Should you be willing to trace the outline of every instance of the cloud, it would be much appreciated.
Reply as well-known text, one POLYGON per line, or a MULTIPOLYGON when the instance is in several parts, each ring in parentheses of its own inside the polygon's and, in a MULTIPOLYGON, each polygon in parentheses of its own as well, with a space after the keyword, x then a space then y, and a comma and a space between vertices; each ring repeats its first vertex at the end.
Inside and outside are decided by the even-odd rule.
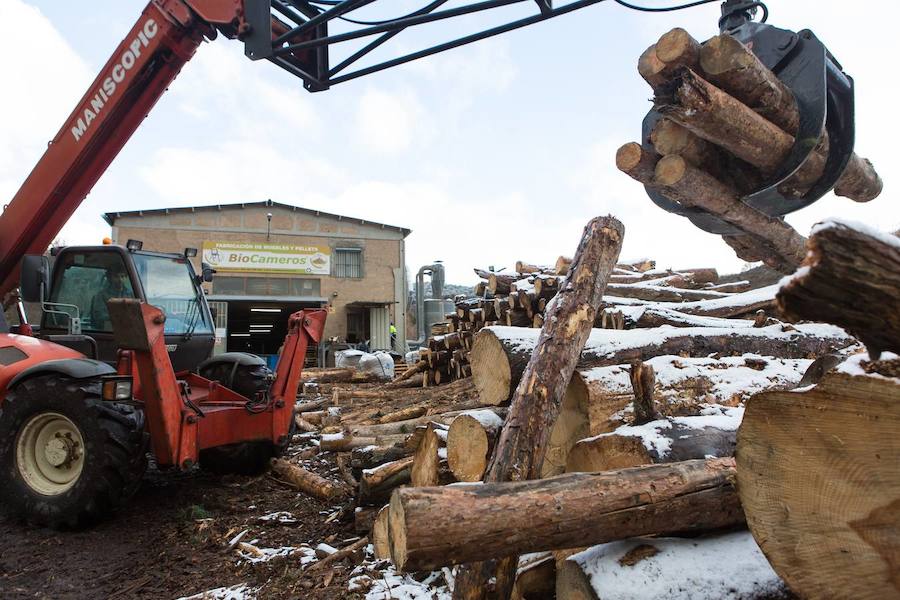
POLYGON ((408 150, 416 143, 422 143, 434 132, 427 120, 427 114, 414 91, 407 89, 391 92, 375 88, 369 88, 363 93, 358 102, 356 115, 357 135, 357 143, 367 150, 379 154, 395 154, 408 150))
POLYGON ((31 169, 36 163, 93 77, 86 64, 40 11, 18 0, 4 0, 0 5, 0 52, 5 58, 0 63, 0 80, 8 85, 0 96, 0 114, 5 115, 0 121, 0 196, 5 204, 16 192, 31 169), (35 40, 40 40, 40 45, 35 48, 35 40))

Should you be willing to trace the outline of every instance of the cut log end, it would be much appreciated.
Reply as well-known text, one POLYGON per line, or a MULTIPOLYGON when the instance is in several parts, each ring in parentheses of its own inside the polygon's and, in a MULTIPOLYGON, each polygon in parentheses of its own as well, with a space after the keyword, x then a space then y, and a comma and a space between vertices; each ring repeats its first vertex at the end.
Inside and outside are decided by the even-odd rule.
POLYGON ((684 178, 687 170, 687 164, 684 158, 678 155, 669 155, 663 157, 656 165, 654 180, 657 184, 667 186, 675 185, 684 178))
POLYGON ((722 34, 714 37, 705 42, 700 52, 700 62, 701 68, 706 75, 714 76, 750 66, 751 62, 741 48, 742 44, 735 38, 730 35, 722 34))
POLYGON ((655 89, 661 86, 665 83, 662 73, 667 65, 657 57, 655 44, 647 48, 641 55, 638 62, 638 73, 655 89))
POLYGON ((698 64, 701 48, 699 42, 692 37, 687 31, 681 28, 675 28, 663 35, 657 42, 655 51, 657 59, 666 64, 676 63, 685 66, 694 66, 698 64))
POLYGON ((475 418, 468 415, 460 415, 452 423, 449 431, 447 445, 448 453, 447 458, 452 473, 459 481, 468 482, 480 481, 486 468, 491 441, 489 432, 485 430, 484 425, 475 418))
POLYGON ((387 526, 389 533, 390 547, 390 556, 392 561, 398 570, 402 572, 407 562, 407 545, 406 522, 403 503, 399 496, 395 493, 392 497, 388 507, 387 526))
POLYGON ((472 367, 473 377, 481 402, 487 405, 500 405, 508 400, 510 394, 511 372, 509 361, 501 343, 494 335, 487 331, 478 332, 475 343, 471 351, 470 362, 472 367))

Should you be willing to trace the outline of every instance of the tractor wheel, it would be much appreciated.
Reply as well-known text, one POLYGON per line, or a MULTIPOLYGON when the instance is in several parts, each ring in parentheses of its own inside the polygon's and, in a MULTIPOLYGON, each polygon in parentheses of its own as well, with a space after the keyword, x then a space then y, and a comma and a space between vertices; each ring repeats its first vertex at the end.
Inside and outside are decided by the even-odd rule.
POLYGON ((135 493, 145 470, 148 435, 144 432, 144 412, 130 405, 106 402, 99 397, 99 386, 86 384, 55 375, 27 379, 8 392, 0 410, 0 508, 33 524, 57 528, 86 526, 111 514, 135 493))
POLYGON ((257 393, 266 391, 269 384, 269 378, 271 371, 263 364, 255 365, 238 365, 236 369, 234 363, 226 362, 216 362, 200 369, 199 373, 202 377, 217 382, 250 399, 254 399, 257 393))

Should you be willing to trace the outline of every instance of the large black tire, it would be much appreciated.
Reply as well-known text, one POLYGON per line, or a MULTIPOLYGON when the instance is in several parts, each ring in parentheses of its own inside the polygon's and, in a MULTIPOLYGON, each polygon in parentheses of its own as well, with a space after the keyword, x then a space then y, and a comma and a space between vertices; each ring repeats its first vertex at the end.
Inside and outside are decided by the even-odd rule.
MULTIPOLYGON (((268 468, 270 459, 283 453, 284 448, 267 441, 245 442, 200 450, 199 463, 202 469, 218 474, 258 475, 268 468)), ((250 399, 254 399, 259 392, 264 392, 269 384, 270 370, 263 364, 239 365, 234 370, 234 363, 219 362, 199 368, 199 374, 203 377, 217 382, 250 399)))
POLYGON ((130 405, 105 402, 99 397, 99 383, 88 384, 57 375, 48 375, 25 380, 8 392, 0 407, 0 509, 34 524, 56 528, 86 526, 112 514, 137 491, 147 465, 148 436, 144 429, 144 411, 130 405), (63 469, 77 465, 81 471, 65 484, 66 488, 47 488, 47 481, 34 459, 28 459, 31 447, 35 456, 51 443, 42 443, 39 436, 50 431, 57 423, 63 423, 73 431, 78 443, 69 442, 56 444, 67 458, 63 469))

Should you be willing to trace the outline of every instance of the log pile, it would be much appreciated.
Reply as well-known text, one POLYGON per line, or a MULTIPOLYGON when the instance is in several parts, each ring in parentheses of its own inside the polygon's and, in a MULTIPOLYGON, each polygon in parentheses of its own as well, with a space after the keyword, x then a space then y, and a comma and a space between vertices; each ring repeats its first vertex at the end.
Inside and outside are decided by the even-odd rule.
MULTIPOLYGON (((678 327, 705 326, 737 327, 750 326, 749 318, 758 318, 759 311, 773 312, 775 286, 751 291, 748 282, 720 284, 718 272, 713 268, 657 269, 654 260, 642 260, 618 263, 610 276, 594 327, 612 329, 652 328, 667 325, 678 327)), ((487 327, 505 326, 541 329, 547 307, 565 285, 572 259, 560 255, 553 266, 538 266, 518 260, 513 273, 473 270, 483 280, 475 286, 475 297, 457 297, 454 314, 448 314, 439 335, 433 335, 418 352, 418 360, 394 380, 395 385, 440 385, 471 376, 473 367, 471 354, 477 333, 487 327)))
MULTIPOLYGON (((722 592, 722 597, 788 597, 782 571, 774 572, 748 533, 717 534, 718 529, 745 527, 741 499, 734 486, 736 435, 744 414, 744 403, 759 390, 790 390, 798 385, 806 374, 840 355, 858 351, 856 340, 837 327, 813 323, 787 324, 756 312, 772 308, 776 286, 761 290, 721 291, 718 298, 677 302, 635 299, 636 305, 614 305, 626 330, 590 327, 609 312, 610 285, 683 289, 683 274, 649 275, 633 272, 630 281, 603 285, 595 299, 598 313, 557 301, 551 310, 564 310, 546 322, 562 327, 578 313, 584 341, 569 342, 562 334, 549 332, 560 348, 540 349, 548 329, 486 325, 477 331, 469 356, 482 409, 432 418, 410 434, 407 444, 417 447, 412 464, 421 463, 421 485, 399 486, 392 494, 389 509, 382 509, 372 535, 380 556, 390 556, 397 568, 416 571, 458 565, 454 598, 521 597, 521 589, 556 590, 557 597, 603 598, 610 579, 630 580, 638 564, 654 573, 724 552, 753 576, 739 577, 718 572, 719 579, 683 572, 661 579, 658 597, 670 597, 683 578, 722 592), (590 578, 601 566, 614 570, 601 583, 590 578), (578 350, 564 367, 564 353, 578 350), (653 281, 665 277, 667 286, 653 281)), ((607 282, 626 275, 614 267, 606 275, 607 282)))
MULTIPOLYGON (((783 272, 792 273, 805 256, 805 238, 781 219, 770 217, 742 202, 742 198, 776 180, 793 150, 801 117, 792 93, 746 46, 727 34, 718 35, 701 45, 680 27, 665 34, 640 57, 637 70, 654 91, 654 108, 660 115, 647 140, 623 145, 616 154, 617 168, 683 208, 694 209, 716 216, 738 232, 722 237, 739 257, 750 262, 762 261, 783 272)), ((858 202, 868 202, 881 194, 882 182, 869 161, 853 154, 833 191, 858 202)), ((812 151, 809 158, 778 190, 787 197, 801 197, 822 177, 829 150, 828 134, 824 132, 820 139, 804 140, 812 151)))
MULTIPOLYGON (((626 329, 596 327, 610 303, 610 284, 684 290, 685 273, 630 272, 631 282, 608 283, 626 274, 605 255, 567 265, 591 264, 593 276, 581 275, 560 286, 544 328, 484 325, 473 335, 469 356, 473 377, 431 390, 405 390, 441 398, 456 386, 473 385, 478 397, 458 410, 438 410, 428 402, 379 410, 364 421, 348 420, 349 410, 312 404, 297 417, 318 430, 319 450, 336 452, 343 481, 334 497, 353 497, 358 535, 369 534, 378 558, 390 558, 398 570, 421 571, 456 565, 455 598, 612 597, 614 581, 639 582, 651 597, 677 597, 678 590, 704 590, 708 597, 792 598, 785 584, 804 597, 828 596, 827 589, 841 589, 837 597, 888 597, 895 567, 897 443, 900 360, 887 353, 900 347, 890 332, 896 302, 866 267, 840 257, 878 256, 888 282, 900 268, 892 256, 900 242, 871 237, 848 226, 820 226, 811 237, 806 267, 784 285, 759 290, 719 291, 721 298, 685 301, 643 300, 613 306, 626 329), (841 312, 836 272, 849 279, 859 269, 884 296, 879 301, 841 312), (883 354, 880 360, 865 360, 855 339, 838 327, 808 322, 838 312, 845 318, 833 318, 883 354), (776 299, 797 323, 782 322, 755 311, 770 309, 776 299), (849 355, 844 374, 828 374, 818 386, 798 393, 786 391, 812 384, 849 355), (711 559, 725 564, 721 570, 702 566, 711 559)), ((608 240, 622 234, 607 220, 591 234, 608 240)), ((390 385, 365 393, 381 404, 390 385)))

